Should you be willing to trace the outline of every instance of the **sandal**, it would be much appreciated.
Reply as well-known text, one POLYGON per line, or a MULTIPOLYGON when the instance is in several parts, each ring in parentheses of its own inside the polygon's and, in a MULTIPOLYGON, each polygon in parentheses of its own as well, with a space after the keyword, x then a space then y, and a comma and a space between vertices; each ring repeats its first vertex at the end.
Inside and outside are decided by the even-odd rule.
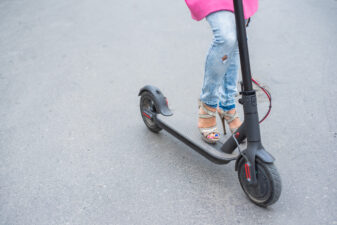
MULTIPOLYGON (((206 142, 212 144, 216 143, 220 138, 220 135, 218 131, 216 126, 212 126, 212 127, 203 128, 199 128, 199 130, 202 136, 202 139, 206 142), (214 134, 213 136, 211 135, 214 134)), ((206 114, 200 114, 199 112, 199 118, 204 118, 204 119, 216 117, 216 111, 214 112, 209 110, 205 107, 205 103, 204 103, 199 100, 199 108, 200 110, 200 106, 205 113, 206 114)))
MULTIPOLYGON (((236 119, 240 117, 238 115, 235 109, 235 113, 233 114, 227 113, 230 111, 225 111, 219 108, 218 113, 221 119, 223 127, 224 133, 226 135, 225 123, 225 119, 228 124, 228 125, 236 119)), ((230 129, 231 133, 233 134, 240 126, 237 127, 231 128, 230 129)))

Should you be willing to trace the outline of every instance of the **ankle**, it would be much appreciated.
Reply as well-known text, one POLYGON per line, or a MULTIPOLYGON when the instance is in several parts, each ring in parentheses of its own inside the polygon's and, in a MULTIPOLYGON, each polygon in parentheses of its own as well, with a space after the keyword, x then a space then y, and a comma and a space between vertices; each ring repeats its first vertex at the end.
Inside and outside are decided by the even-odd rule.
POLYGON ((227 113, 231 114, 235 114, 236 110, 235 108, 232 109, 227 111, 227 113))
MULTIPOLYGON (((216 112, 217 108, 218 107, 212 107, 205 104, 205 106, 204 104, 205 108, 213 112, 216 112)), ((202 111, 204 111, 203 109, 202 111)), ((201 107, 201 109, 202 109, 202 108, 201 107)))
POLYGON ((199 117, 198 122, 198 126, 199 128, 203 128, 212 127, 216 125, 216 117, 215 115, 217 108, 212 107, 205 104, 204 103, 202 108, 201 106, 199 109, 199 115, 205 115, 210 114, 206 112, 205 109, 214 113, 214 116, 207 118, 203 118, 199 117), (204 110, 203 108, 204 106, 204 110))

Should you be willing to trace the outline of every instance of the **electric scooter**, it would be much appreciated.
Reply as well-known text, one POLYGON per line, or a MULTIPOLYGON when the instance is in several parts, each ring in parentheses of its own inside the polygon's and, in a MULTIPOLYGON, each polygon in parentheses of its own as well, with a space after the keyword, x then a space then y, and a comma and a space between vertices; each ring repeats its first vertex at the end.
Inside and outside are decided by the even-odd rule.
POLYGON ((244 116, 244 120, 242 124, 223 144, 221 140, 213 144, 208 144, 200 139, 200 135, 196 129, 195 135, 190 129, 187 133, 190 135, 186 136, 173 127, 179 127, 179 123, 174 123, 174 119, 173 114, 168 106, 167 99, 159 89, 150 85, 145 86, 141 88, 139 93, 140 99, 140 111, 144 122, 150 131, 157 133, 163 129, 211 161, 217 164, 226 164, 235 160, 235 171, 237 171, 239 181, 244 192, 252 202, 262 207, 266 207, 274 203, 279 199, 281 192, 281 178, 274 164, 274 157, 264 149, 261 140, 257 103, 256 92, 253 88, 250 66, 245 23, 243 9, 242 0, 233 0, 240 57, 242 76, 241 89, 240 93, 242 97, 239 101, 243 106, 244 116), (241 150, 240 145, 246 139, 247 149, 241 150))

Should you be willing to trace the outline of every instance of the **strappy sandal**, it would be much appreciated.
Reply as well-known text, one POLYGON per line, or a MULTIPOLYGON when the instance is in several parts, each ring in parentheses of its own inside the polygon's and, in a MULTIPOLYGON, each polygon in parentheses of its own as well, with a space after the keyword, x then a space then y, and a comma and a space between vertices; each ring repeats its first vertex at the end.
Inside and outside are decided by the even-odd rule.
MULTIPOLYGON (((234 112, 236 113, 232 114, 228 113, 228 111, 225 111, 221 109, 220 110, 219 108, 218 113, 221 119, 223 127, 224 133, 226 135, 225 123, 225 119, 228 124, 229 124, 237 118, 239 118, 239 117, 236 111, 234 112)), ((231 133, 233 134, 238 127, 234 127, 236 128, 230 128, 231 133)))
MULTIPOLYGON (((199 128, 202 138, 205 142, 212 144, 216 143, 220 138, 220 135, 218 131, 216 126, 212 126, 214 127, 200 128, 199 128), (214 134, 213 136, 211 135, 214 134)), ((199 100, 199 108, 200 110, 200 106, 205 113, 206 114, 200 114, 199 112, 199 118, 204 118, 204 119, 216 117, 216 110, 215 112, 211 111, 206 108, 204 103, 199 100)))

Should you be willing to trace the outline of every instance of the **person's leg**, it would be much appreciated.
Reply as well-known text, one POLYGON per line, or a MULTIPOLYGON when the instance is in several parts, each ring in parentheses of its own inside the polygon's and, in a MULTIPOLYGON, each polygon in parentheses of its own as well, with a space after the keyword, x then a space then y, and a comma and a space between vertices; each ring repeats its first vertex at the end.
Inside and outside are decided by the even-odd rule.
POLYGON ((229 66, 226 72, 223 77, 222 85, 219 88, 219 107, 225 111, 228 111, 235 108, 235 97, 237 93, 237 81, 238 77, 239 61, 239 52, 237 44, 235 48, 233 51, 229 62, 229 66))
MULTIPOLYGON (((236 47, 236 33, 235 18, 233 13, 229 11, 218 11, 207 16, 206 18, 212 30, 213 34, 213 41, 207 55, 206 59, 204 80, 202 90, 200 97, 200 101, 206 104, 206 109, 215 112, 218 105, 219 99, 219 90, 220 86, 223 86, 223 77, 227 70, 230 65, 231 57, 233 49, 236 47)), ((199 118, 198 127, 203 128, 212 127, 216 125, 216 117, 210 118, 199 118)), ((201 107, 199 110, 199 114, 205 114, 205 112, 201 107)), ((213 133, 210 137, 211 138, 217 134, 213 133)))
POLYGON ((236 46, 232 53, 229 64, 230 64, 227 70, 227 71, 223 77, 223 82, 219 89, 219 105, 220 113, 225 114, 226 113, 225 119, 228 120, 229 126, 231 131, 235 130, 237 128, 241 125, 241 121, 238 117, 231 119, 233 118, 229 115, 235 115, 236 112, 235 107, 235 97, 237 93, 237 87, 238 71, 240 63, 239 58, 239 53, 238 46, 236 43, 236 46))
POLYGON ((209 14, 206 18, 212 30, 213 34, 213 41, 209 50, 206 58, 204 79, 200 100, 209 106, 216 108, 218 104, 219 100, 219 95, 218 91, 220 86, 222 86, 223 82, 223 77, 227 70, 230 64, 232 52, 237 45, 235 18, 233 13, 229 11, 220 11, 209 14))

